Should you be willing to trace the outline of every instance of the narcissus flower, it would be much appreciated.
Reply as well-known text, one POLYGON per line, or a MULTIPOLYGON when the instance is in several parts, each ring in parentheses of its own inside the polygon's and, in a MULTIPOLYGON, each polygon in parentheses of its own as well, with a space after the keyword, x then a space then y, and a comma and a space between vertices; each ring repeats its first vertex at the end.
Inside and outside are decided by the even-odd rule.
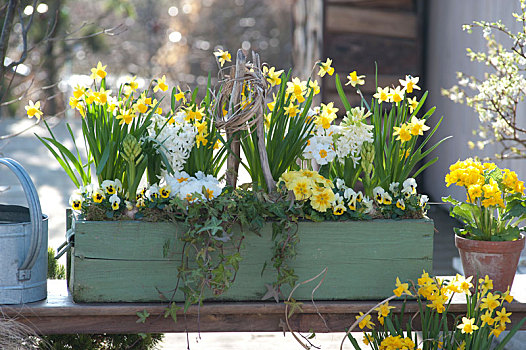
POLYGON ((287 115, 292 118, 296 116, 299 112, 299 106, 292 103, 290 103, 288 107, 284 107, 285 113, 287 115))
POLYGON ((263 72, 266 76, 267 80, 271 85, 272 86, 280 85, 281 83, 281 76, 284 71, 282 70, 276 71, 274 67, 269 68, 266 66, 263 67, 263 72))
POLYGON ((390 88, 389 93, 389 99, 391 102, 398 103, 402 101, 403 99, 404 92, 405 91, 401 90, 400 86, 398 86, 394 89, 390 88))
POLYGON ((425 124, 425 120, 423 119, 419 119, 415 116, 413 116, 409 124, 410 132, 411 134, 416 136, 419 135, 423 135, 423 131, 424 132, 430 129, 430 127, 426 125, 425 124))
POLYGON ((44 112, 41 111, 40 102, 40 101, 33 103, 33 101, 29 100, 27 107, 26 105, 25 107, 28 117, 31 118, 35 116, 37 119, 39 121, 44 112))
POLYGON ((105 64, 104 67, 100 61, 99 61, 96 67, 91 69, 92 75, 91 73, 90 78, 94 80, 98 78, 104 79, 107 74, 105 70, 107 66, 105 64))
POLYGON ((420 103, 416 100, 416 96, 412 97, 414 98, 407 98, 407 102, 410 110, 410 113, 414 113, 412 112, 418 107, 418 103, 420 103))
POLYGON ((330 74, 328 75, 332 76, 334 72, 334 68, 332 66, 331 68, 332 60, 329 58, 327 58, 326 62, 320 62, 319 64, 320 68, 318 74, 320 77, 324 77, 325 74, 330 74))
POLYGON ((475 320, 475 318, 471 318, 469 319, 465 317, 463 317, 462 320, 462 324, 461 324, 456 327, 462 330, 461 331, 464 335, 464 333, 471 334, 471 333, 479 328, 478 326, 474 324, 475 320))
POLYGON ((380 86, 379 88, 378 86, 377 91, 373 96, 375 98, 379 100, 379 103, 386 102, 390 101, 389 88, 390 87, 387 87, 383 89, 380 86))
POLYGON ((222 68, 224 64, 226 62, 231 62, 231 54, 227 51, 223 51, 222 49, 218 49, 214 54, 218 60, 222 68))
POLYGON ((174 96, 176 100, 177 101, 178 101, 182 100, 184 104, 186 102, 185 91, 184 93, 178 85, 177 87, 177 91, 178 91, 174 96))
POLYGON ((374 323, 371 320, 371 315, 369 314, 364 316, 363 312, 359 312, 359 315, 355 316, 357 320, 363 317, 363 318, 359 323, 360 330, 366 328, 371 329, 374 327, 374 323))
POLYGON ((409 125, 404 123, 399 127, 394 126, 393 129, 394 129, 393 136, 397 136, 396 140, 399 140, 403 143, 408 141, 411 140, 412 135, 411 134, 411 130, 409 126, 409 125))
POLYGON ((136 116, 136 114, 130 109, 126 109, 128 110, 122 110, 121 113, 115 118, 120 120, 119 125, 126 123, 128 126, 136 116))
POLYGON ((399 81, 400 83, 405 89, 408 93, 412 93, 414 89, 419 90, 420 90, 420 87, 416 85, 419 81, 419 77, 413 77, 407 74, 405 80, 400 79, 399 81))
POLYGON ((393 290, 393 293, 398 297, 399 297, 404 293, 408 295, 412 295, 410 291, 408 290, 409 284, 407 283, 401 283, 400 279, 397 276, 395 287, 396 285, 396 289, 393 290))
POLYGON ((363 85, 365 84, 365 80, 362 78, 365 78, 365 75, 357 75, 357 73, 358 72, 354 71, 350 73, 349 73, 347 77, 348 81, 349 80, 345 85, 351 85, 354 87, 356 87, 356 85, 363 85))
POLYGON ((156 92, 160 90, 164 92, 168 90, 168 86, 166 83, 166 76, 164 75, 159 79, 157 79, 157 84, 158 85, 154 86, 153 91, 156 92))

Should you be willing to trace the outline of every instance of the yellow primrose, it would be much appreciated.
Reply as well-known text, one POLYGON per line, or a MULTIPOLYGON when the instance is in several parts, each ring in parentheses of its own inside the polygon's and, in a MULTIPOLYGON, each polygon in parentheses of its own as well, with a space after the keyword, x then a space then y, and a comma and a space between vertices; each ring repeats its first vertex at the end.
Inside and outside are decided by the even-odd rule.
POLYGON ((312 185, 312 181, 307 178, 303 177, 301 177, 292 181, 291 185, 290 183, 290 188, 293 192, 296 200, 304 200, 310 198, 310 197, 312 193, 311 189, 312 185))
POLYGON ((34 104, 33 101, 29 100, 28 104, 25 108, 28 118, 36 117, 38 122, 40 119, 43 114, 43 113, 40 106, 40 101, 36 101, 34 104))
POLYGON ((347 77, 348 81, 349 80, 345 85, 352 85, 352 87, 356 87, 356 85, 363 85, 365 84, 365 80, 362 78, 365 78, 365 75, 357 75, 357 73, 358 72, 354 71, 350 73, 349 73, 347 77))
POLYGON ((168 90, 168 86, 166 83, 166 77, 164 74, 161 78, 156 80, 156 86, 154 86, 153 91, 156 92, 160 90, 164 92, 168 90))
POLYGON ((412 93, 414 89, 419 90, 420 90, 420 87, 416 85, 419 81, 419 77, 413 77, 407 74, 405 80, 400 79, 399 81, 400 83, 405 89, 408 93, 412 93))
POLYGON ((334 72, 334 68, 332 66, 331 68, 332 60, 329 58, 327 58, 326 62, 320 62, 319 64, 320 68, 318 74, 320 77, 324 77, 325 74, 330 74, 328 75, 332 76, 334 72))
POLYGON ((386 102, 390 102, 389 87, 387 87, 383 89, 381 87, 377 87, 377 92, 372 96, 380 101, 379 102, 379 103, 386 102))
POLYGON ((275 71, 275 67, 271 67, 270 69, 266 66, 263 67, 263 72, 266 76, 267 80, 271 85, 272 86, 280 85, 281 83, 281 76, 284 71, 283 70, 275 71))
POLYGON ((227 51, 223 51, 222 49, 218 49, 214 54, 219 62, 221 67, 223 67, 224 63, 227 62, 231 62, 231 54, 227 51))
POLYGON ((96 80, 94 79, 99 78, 104 79, 107 74, 105 70, 107 66, 105 64, 104 67, 100 61, 99 60, 96 67, 91 69, 92 74, 90 76, 91 79, 96 80))
POLYGON ((310 199, 312 208, 320 212, 326 212, 327 209, 331 207, 331 204, 334 200, 334 194, 332 190, 327 188, 319 189, 314 191, 310 199))

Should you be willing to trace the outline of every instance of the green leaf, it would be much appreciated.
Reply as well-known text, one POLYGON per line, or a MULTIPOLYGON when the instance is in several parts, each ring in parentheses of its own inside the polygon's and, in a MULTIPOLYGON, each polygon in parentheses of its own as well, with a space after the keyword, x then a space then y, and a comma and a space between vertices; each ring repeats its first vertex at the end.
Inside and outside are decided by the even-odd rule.
POLYGON ((164 318, 172 317, 173 321, 176 322, 177 322, 177 311, 182 310, 182 307, 177 306, 175 302, 173 302, 165 309, 164 318))
POLYGON ((136 315, 137 315, 139 319, 135 322, 138 323, 145 323, 147 319, 150 315, 147 311, 148 310, 144 310, 141 312, 137 312, 136 315))
POLYGON ((303 312, 302 308, 300 307, 304 304, 301 302, 299 302, 292 298, 291 297, 290 301, 285 301, 284 303, 289 306, 288 318, 291 318, 294 313, 299 312, 303 312))

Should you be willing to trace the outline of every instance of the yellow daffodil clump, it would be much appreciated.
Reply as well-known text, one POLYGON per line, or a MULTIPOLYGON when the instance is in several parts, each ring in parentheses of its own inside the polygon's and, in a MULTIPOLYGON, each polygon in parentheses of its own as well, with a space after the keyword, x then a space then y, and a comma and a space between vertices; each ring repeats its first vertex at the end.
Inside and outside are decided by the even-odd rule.
MULTIPOLYGON (((514 299, 509 294, 509 289, 506 293, 497 292, 491 293, 491 281, 487 276, 479 279, 475 286, 472 282, 472 277, 466 278, 458 274, 452 280, 445 280, 430 276, 424 271, 416 283, 410 281, 402 283, 397 276, 393 297, 389 298, 382 304, 366 313, 360 311, 353 326, 368 330, 363 337, 363 342, 375 349, 393 350, 406 349, 445 349, 449 350, 466 349, 476 349, 491 344, 493 337, 498 337, 507 328, 507 324, 511 323, 511 313, 506 310, 504 303, 509 303, 514 299), (401 320, 400 310, 405 307, 389 305, 389 300, 397 297, 404 297, 404 304, 406 298, 410 297, 416 298, 419 306, 419 315, 425 335, 424 340, 418 340, 416 335, 404 338, 401 334, 411 334, 412 328, 404 329, 405 324, 401 320), (455 318, 447 313, 454 294, 459 294, 466 297, 468 308, 467 313, 457 317, 453 328, 444 332, 444 321, 455 318), (374 310, 378 313, 377 318, 379 325, 375 326, 375 321, 371 315, 374 310)), ((517 332, 517 326, 511 332, 517 332)), ((350 339, 354 340, 351 334, 350 339)))

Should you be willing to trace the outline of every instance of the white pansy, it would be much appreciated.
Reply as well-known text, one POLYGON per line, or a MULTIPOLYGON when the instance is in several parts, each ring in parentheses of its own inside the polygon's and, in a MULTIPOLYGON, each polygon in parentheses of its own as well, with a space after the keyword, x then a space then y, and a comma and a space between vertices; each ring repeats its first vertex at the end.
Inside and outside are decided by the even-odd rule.
POLYGON ((389 185, 389 191, 393 193, 397 193, 399 189, 399 182, 394 182, 389 185))
POLYGON ((426 195, 421 195, 419 203, 421 207, 424 207, 427 203, 429 199, 430 198, 426 195))

